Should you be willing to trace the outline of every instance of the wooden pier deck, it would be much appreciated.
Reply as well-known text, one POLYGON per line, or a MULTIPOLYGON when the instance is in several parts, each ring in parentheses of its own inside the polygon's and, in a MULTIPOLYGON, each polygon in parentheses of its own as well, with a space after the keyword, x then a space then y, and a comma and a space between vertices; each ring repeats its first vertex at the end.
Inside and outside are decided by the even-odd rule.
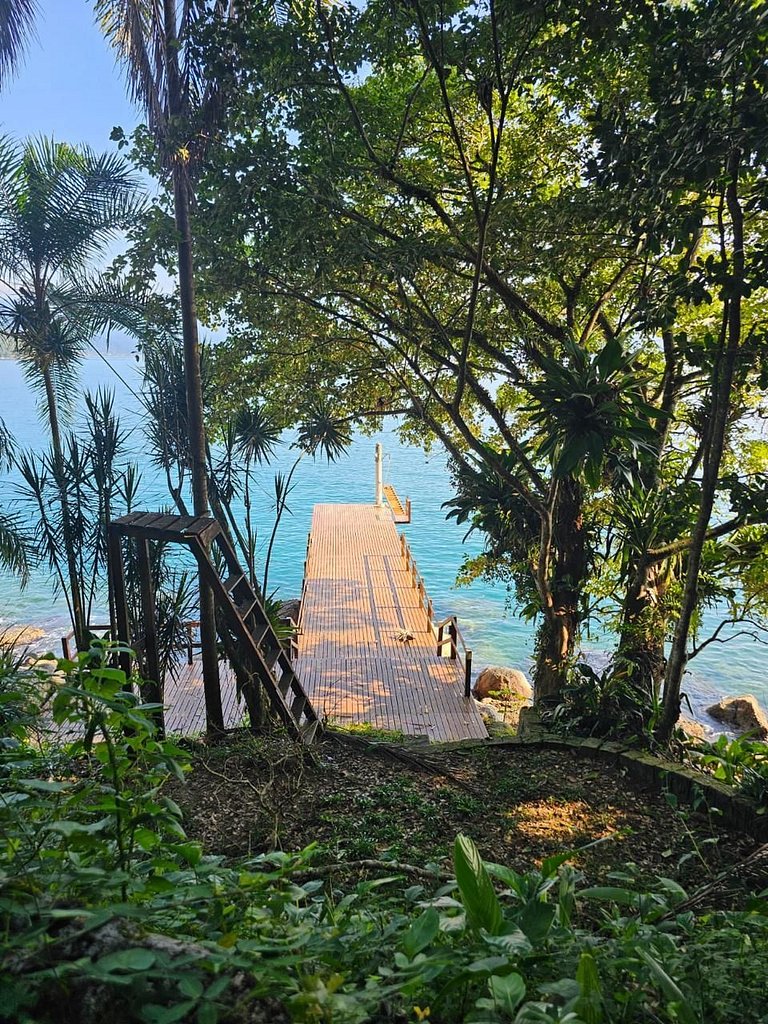
MULTIPOLYGON (((201 658, 197 657, 189 664, 185 662, 178 665, 175 678, 169 677, 165 680, 164 695, 166 733, 186 736, 205 732, 206 724, 201 658)), ((226 729, 234 729, 241 725, 246 711, 244 702, 237 699, 234 671, 228 663, 222 660, 218 663, 224 724, 226 729)))
POLYGON ((301 605, 296 671, 317 713, 332 723, 366 723, 378 728, 425 736, 432 742, 487 737, 487 732, 473 700, 464 697, 464 674, 461 660, 438 656, 436 639, 421 590, 417 587, 389 508, 371 505, 321 504, 314 507, 301 605))
MULTIPOLYGON (((201 659, 197 657, 189 664, 186 660, 178 664, 175 679, 169 676, 166 680, 164 690, 165 713, 164 718, 166 734, 185 737, 204 733, 206 729, 205 707, 201 659)), ((242 726, 246 709, 243 701, 237 701, 235 674, 229 664, 222 660, 219 664, 219 670, 224 724, 226 729, 234 729, 242 726)), ((46 723, 44 731, 60 740, 73 741, 83 734, 81 729, 66 725, 56 726, 46 712, 45 719, 46 723)))

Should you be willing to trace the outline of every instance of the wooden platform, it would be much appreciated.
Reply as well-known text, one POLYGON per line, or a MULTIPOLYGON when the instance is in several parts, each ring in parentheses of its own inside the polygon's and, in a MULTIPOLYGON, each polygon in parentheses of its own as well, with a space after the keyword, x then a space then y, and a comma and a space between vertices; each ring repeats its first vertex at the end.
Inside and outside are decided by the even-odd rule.
MULTIPOLYGON (((205 707, 203 686, 202 667, 199 657, 190 664, 185 661, 179 663, 175 678, 167 678, 165 686, 165 727, 167 735, 188 736, 204 733, 206 729, 205 707)), ((238 703, 234 672, 227 662, 221 660, 219 668, 223 712, 225 728, 232 729, 242 726, 245 713, 245 706, 242 700, 238 703)), ((72 741, 82 734, 81 730, 67 725, 57 726, 46 715, 46 730, 60 740, 72 741)))
MULTIPOLYGON (((164 695, 166 732, 170 734, 187 736, 205 732, 206 726, 202 670, 200 658, 195 658, 191 664, 183 663, 178 666, 176 677, 166 679, 164 695)), ((224 722, 226 730, 241 726, 245 713, 244 701, 237 702, 235 677, 232 669, 226 661, 219 661, 219 672, 224 722)))
POLYGON ((314 507, 301 607, 297 673, 317 713, 331 723, 366 723, 379 728, 428 737, 431 742, 487 737, 487 732, 473 701, 465 697, 462 662, 438 656, 435 634, 403 552, 390 509, 373 505, 321 504, 314 507))

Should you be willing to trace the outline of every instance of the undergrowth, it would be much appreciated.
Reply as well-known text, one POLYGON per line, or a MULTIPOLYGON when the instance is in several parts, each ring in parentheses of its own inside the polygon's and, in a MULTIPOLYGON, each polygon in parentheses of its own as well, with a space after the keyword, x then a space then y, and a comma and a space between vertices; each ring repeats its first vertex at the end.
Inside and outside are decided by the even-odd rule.
POLYGON ((614 873, 608 886, 588 887, 563 853, 524 873, 482 861, 472 840, 459 834, 454 844, 452 878, 412 881, 397 868, 344 890, 332 883, 326 866, 312 866, 316 848, 251 858, 227 865, 185 837, 180 810, 161 790, 168 774, 185 775, 188 754, 156 735, 152 709, 127 690, 125 677, 110 665, 111 650, 101 647, 59 666, 58 682, 12 666, 0 667, 2 720, 0 822, 0 920, 4 935, 0 974, 0 1018, 13 1022, 140 1021, 148 1024, 285 1021, 339 1024, 437 1022, 592 1024, 641 1021, 688 1024, 767 1020, 764 998, 768 969, 768 903, 762 893, 740 911, 696 915, 679 884, 664 878, 640 888, 630 873, 614 873), (70 744, 39 744, 30 729, 40 723, 40 696, 49 693, 52 720, 82 736, 70 744))

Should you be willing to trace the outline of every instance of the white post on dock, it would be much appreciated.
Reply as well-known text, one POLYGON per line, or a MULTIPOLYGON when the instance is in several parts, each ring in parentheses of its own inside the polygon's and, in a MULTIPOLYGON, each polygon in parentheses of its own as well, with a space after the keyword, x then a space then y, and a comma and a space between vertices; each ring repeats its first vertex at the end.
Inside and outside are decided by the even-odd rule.
POLYGON ((381 443, 377 443, 375 447, 375 505, 380 508, 383 504, 383 451, 381 443))

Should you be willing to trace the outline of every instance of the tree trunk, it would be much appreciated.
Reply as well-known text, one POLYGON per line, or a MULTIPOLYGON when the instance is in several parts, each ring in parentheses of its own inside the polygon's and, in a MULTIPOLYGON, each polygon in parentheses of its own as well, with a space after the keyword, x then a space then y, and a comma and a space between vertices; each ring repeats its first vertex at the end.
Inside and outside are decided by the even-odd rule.
POLYGON ((742 155, 739 149, 733 149, 729 157, 726 199, 731 224, 732 254, 730 270, 729 293, 725 300, 724 318, 726 335, 724 349, 713 370, 712 399, 710 414, 710 430, 704 450, 700 506, 688 554, 687 568, 680 612, 671 646, 665 679, 663 714, 657 732, 657 738, 664 743, 669 741, 680 714, 680 688, 687 661, 687 649, 691 623, 698 599, 698 580, 703 550, 713 510, 731 406, 731 393, 735 367, 741 341, 741 304, 745 269, 743 215, 738 195, 739 169, 742 155))
POLYGON ((661 610, 667 581, 660 565, 642 561, 637 567, 625 597, 617 656, 630 666, 630 681, 640 700, 649 707, 656 698, 664 677, 666 662, 664 647, 666 631, 666 619, 661 610))
POLYGON ((70 510, 65 478, 62 442, 55 391, 48 366, 42 366, 41 370, 46 395, 47 409, 52 443, 55 479, 61 505, 62 525, 62 538, 65 550, 75 642, 79 651, 87 650, 89 645, 89 633, 83 603, 81 580, 77 564, 77 555, 71 529, 70 510))
POLYGON ((549 597, 549 607, 545 607, 545 615, 538 634, 534 675, 535 700, 537 705, 554 706, 560 701, 579 634, 581 590, 587 567, 586 539, 582 514, 582 495, 580 483, 569 477, 559 482, 552 542, 554 553, 553 577, 549 597))
MULTIPOLYGON (((195 301, 190 220, 190 197, 185 167, 177 161, 173 169, 174 206, 178 243, 180 302, 181 306, 186 397, 194 511, 198 517, 209 513, 207 482, 206 451, 200 354, 195 301)), ((200 631, 207 726, 209 733, 221 733, 224 729, 218 666, 217 637, 214 599, 211 587, 199 576, 200 631)))

